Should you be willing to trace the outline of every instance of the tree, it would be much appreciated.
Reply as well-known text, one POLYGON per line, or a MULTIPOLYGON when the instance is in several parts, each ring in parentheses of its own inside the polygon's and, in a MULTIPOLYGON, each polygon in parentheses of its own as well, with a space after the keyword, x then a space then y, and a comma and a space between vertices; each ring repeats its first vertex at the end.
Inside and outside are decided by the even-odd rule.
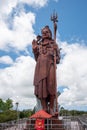
POLYGON ((5 100, 7 101, 3 101, 1 98, 0 101, 0 112, 6 111, 11 109, 13 107, 12 100, 10 99, 5 100))
POLYGON ((0 112, 4 111, 5 104, 3 100, 1 98, 0 100, 0 112))
POLYGON ((12 109, 13 105, 12 102, 14 102, 10 99, 7 99, 5 105, 6 103, 6 109, 8 110, 12 109))

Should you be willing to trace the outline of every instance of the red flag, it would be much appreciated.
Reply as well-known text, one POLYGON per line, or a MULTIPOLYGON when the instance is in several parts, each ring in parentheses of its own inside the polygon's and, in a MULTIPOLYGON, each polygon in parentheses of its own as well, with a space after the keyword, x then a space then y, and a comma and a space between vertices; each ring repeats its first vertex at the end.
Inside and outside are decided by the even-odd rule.
POLYGON ((35 129, 38 130, 45 130, 44 121, 44 119, 36 119, 35 125, 35 129))

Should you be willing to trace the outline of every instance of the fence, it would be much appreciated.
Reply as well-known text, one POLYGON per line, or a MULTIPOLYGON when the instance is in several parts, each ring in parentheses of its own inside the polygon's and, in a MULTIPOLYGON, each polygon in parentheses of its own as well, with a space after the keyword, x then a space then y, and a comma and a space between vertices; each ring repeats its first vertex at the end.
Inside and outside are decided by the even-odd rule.
MULTIPOLYGON (((87 123, 82 120, 83 119, 85 118, 78 117, 74 117, 74 119, 71 117, 63 117, 62 122, 63 120, 62 124, 62 128, 60 123, 59 125, 58 123, 52 124, 52 122, 48 122, 50 121, 48 119, 46 124, 45 122, 45 130, 87 130, 87 123), (55 127, 56 125, 56 129, 55 127)), ((34 128, 35 124, 34 123, 30 124, 26 122, 31 120, 29 119, 22 119, 17 121, 12 121, 4 123, 0 123, 0 130, 36 130, 34 128)), ((35 123, 35 120, 34 121, 35 123)))

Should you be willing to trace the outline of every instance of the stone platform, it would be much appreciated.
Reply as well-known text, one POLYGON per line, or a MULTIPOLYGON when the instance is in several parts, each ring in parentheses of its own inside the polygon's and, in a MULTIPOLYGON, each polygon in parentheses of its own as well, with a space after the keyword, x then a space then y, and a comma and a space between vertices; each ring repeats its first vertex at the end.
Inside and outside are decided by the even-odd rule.
MULTIPOLYGON (((63 121, 58 119, 52 118, 48 119, 45 119, 45 130, 65 130, 64 127, 63 121)), ((36 119, 28 119, 26 123, 26 128, 23 130, 35 130, 35 123, 36 119)))

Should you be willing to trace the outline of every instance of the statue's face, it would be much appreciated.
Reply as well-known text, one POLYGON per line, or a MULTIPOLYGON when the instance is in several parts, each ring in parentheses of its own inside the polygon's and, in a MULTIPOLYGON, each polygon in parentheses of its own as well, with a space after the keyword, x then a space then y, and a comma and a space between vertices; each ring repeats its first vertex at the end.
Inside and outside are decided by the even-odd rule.
POLYGON ((49 29, 45 28, 42 30, 42 39, 46 39, 51 37, 51 35, 49 29))

